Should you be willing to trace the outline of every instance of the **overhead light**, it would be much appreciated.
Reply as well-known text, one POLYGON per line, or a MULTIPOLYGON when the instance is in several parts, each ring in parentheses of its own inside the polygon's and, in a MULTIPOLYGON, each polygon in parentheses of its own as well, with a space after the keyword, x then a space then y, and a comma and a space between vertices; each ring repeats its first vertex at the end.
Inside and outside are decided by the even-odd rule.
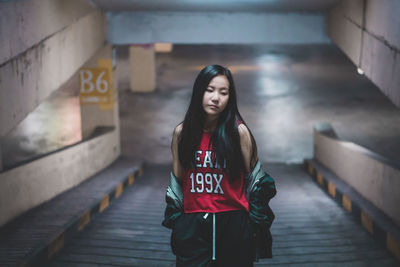
POLYGON ((359 67, 358 66, 357 71, 360 75, 363 75, 364 73, 364 71, 359 67))

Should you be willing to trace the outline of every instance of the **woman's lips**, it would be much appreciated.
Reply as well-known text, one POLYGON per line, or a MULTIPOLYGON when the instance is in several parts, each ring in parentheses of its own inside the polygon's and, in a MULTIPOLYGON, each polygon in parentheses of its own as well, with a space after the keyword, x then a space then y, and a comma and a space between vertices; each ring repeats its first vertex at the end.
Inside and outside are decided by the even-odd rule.
POLYGON ((218 109, 218 107, 214 105, 208 105, 212 108, 218 109))

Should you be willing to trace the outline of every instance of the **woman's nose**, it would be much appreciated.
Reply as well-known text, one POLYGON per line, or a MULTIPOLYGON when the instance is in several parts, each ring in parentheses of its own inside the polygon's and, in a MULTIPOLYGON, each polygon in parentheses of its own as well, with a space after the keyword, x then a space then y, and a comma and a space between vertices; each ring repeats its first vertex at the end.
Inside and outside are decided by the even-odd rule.
POLYGON ((214 101, 218 101, 219 97, 218 93, 213 93, 211 99, 214 101))

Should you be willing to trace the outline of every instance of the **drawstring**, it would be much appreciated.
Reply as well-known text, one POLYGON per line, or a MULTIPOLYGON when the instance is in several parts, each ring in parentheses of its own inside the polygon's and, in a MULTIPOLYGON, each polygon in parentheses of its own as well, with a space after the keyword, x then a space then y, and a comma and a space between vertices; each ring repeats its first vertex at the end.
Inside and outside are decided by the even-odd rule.
MULTIPOLYGON (((215 244, 216 230, 216 215, 217 214, 213 213, 213 227, 212 240, 213 238, 212 243, 212 260, 216 260, 216 248, 215 244)), ((209 214, 210 213, 206 213, 203 217, 203 219, 207 219, 207 218, 209 214)))
POLYGON ((212 260, 216 260, 215 242, 215 238, 216 232, 215 234, 216 224, 216 215, 217 214, 213 213, 213 245, 212 260))

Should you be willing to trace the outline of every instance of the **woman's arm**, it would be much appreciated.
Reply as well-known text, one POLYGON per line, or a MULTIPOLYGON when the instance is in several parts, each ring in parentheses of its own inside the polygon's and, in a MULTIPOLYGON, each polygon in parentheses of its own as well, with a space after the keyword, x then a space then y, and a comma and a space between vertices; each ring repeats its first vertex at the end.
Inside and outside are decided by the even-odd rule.
MULTIPOLYGON (((252 139, 250 133, 248 129, 243 123, 238 126, 238 130, 240 138, 240 144, 243 157, 245 165, 246 173, 250 173, 250 172, 254 167, 255 166, 250 166, 251 162, 252 152, 253 154, 252 147, 252 139)), ((258 155, 255 155, 256 158, 254 164, 256 163, 258 159, 258 155)))
POLYGON ((180 184, 182 184, 182 181, 183 169, 181 165, 179 160, 178 149, 178 138, 181 132, 182 128, 182 124, 181 122, 174 130, 171 144, 171 148, 173 159, 173 173, 177 179, 180 184))

